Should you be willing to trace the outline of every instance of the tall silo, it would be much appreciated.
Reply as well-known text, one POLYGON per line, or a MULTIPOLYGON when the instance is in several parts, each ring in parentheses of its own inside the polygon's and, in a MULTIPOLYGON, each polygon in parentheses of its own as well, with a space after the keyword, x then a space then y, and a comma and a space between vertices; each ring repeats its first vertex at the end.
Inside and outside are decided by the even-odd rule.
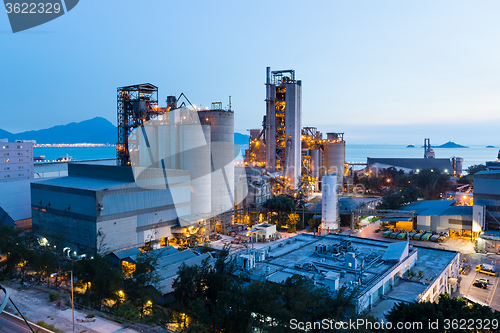
POLYGON ((313 149, 315 150, 310 149, 309 152, 309 153, 311 160, 311 177, 313 177, 318 178, 319 176, 320 165, 319 160, 319 150, 313 149))
POLYGON ((339 229, 339 222, 338 199, 338 182, 337 175, 332 174, 323 176, 322 201, 322 225, 321 223, 322 235, 339 229))
POLYGON ((234 133, 234 112, 230 110, 215 109, 218 103, 212 103, 212 110, 198 111, 199 118, 202 125, 210 125, 211 165, 212 170, 211 175, 211 206, 213 215, 222 213, 234 208, 234 162, 235 156, 234 133))
POLYGON ((345 160, 345 142, 343 139, 343 133, 327 133, 327 141, 324 145, 324 167, 323 174, 336 174, 338 182, 341 186, 343 183, 344 170, 345 160))

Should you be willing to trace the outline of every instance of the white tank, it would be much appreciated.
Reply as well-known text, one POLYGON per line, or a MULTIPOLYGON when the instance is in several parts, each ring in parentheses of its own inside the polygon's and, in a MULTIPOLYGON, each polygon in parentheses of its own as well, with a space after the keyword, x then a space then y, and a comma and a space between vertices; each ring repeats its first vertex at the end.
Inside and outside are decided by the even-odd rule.
POLYGON ((321 226, 322 234, 325 234, 339 229, 339 223, 338 200, 338 183, 336 175, 324 175, 323 178, 322 202, 322 222, 321 226))
POLYGON ((210 110, 206 111, 198 111, 200 122, 203 126, 210 126, 211 164, 211 205, 212 215, 216 215, 227 211, 234 208, 235 202, 234 162, 235 156, 234 133, 234 112, 222 110, 210 110))
POLYGON ((337 179, 339 184, 343 184, 343 180, 345 160, 345 144, 344 140, 339 142, 329 142, 324 144, 324 174, 337 174, 337 179))

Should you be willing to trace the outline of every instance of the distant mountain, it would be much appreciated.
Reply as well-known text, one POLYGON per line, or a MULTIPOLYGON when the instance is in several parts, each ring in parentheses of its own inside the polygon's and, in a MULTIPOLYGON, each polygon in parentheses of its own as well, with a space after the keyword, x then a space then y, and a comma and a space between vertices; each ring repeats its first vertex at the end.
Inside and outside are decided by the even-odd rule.
POLYGON ((446 143, 438 146, 432 146, 432 148, 469 148, 469 147, 458 144, 451 141, 450 141, 446 143))
POLYGON ((9 139, 10 142, 11 140, 11 136, 12 138, 13 134, 7 131, 0 129, 0 139, 9 139))
MULTIPOLYGON (((106 119, 101 117, 96 117, 78 123, 74 122, 64 125, 60 125, 45 129, 29 131, 13 134, 7 131, 0 129, 0 139, 8 139, 9 141, 22 140, 36 140, 37 143, 45 144, 68 143, 90 143, 113 144, 117 143, 117 127, 106 119)), ((234 142, 238 145, 248 145, 249 139, 249 135, 240 133, 234 133, 234 142)))
POLYGON ((495 146, 489 145, 487 146, 485 147, 487 148, 495 148, 495 146))
POLYGON ((10 134, 7 138, 11 141, 18 140, 36 140, 37 143, 47 143, 51 144, 58 143, 92 143, 115 144, 117 140, 117 128, 110 122, 106 119, 101 117, 95 117, 95 118, 77 123, 73 122, 66 125, 59 125, 46 129, 22 132, 21 133, 13 134, 0 130, 0 138, 3 138, 2 132, 10 134))
POLYGON ((415 148, 415 146, 411 144, 409 144, 409 146, 408 144, 406 148, 415 148))
POLYGON ((238 145, 247 145, 249 144, 249 140, 250 136, 246 134, 243 134, 235 132, 234 135, 234 143, 238 145))

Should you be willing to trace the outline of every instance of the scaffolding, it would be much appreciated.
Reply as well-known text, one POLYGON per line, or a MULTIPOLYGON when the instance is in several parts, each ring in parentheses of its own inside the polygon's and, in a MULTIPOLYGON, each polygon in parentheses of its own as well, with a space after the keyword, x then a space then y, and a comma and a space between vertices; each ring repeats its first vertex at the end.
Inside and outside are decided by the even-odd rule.
POLYGON ((158 107, 158 88, 150 83, 121 87, 117 89, 117 104, 118 126, 118 140, 116 148, 117 154, 117 165, 122 166, 130 166, 130 152, 137 148, 134 145, 135 140, 129 140, 130 135, 133 134, 133 129, 144 125, 147 121, 157 119, 159 115, 164 114, 167 109, 158 107))

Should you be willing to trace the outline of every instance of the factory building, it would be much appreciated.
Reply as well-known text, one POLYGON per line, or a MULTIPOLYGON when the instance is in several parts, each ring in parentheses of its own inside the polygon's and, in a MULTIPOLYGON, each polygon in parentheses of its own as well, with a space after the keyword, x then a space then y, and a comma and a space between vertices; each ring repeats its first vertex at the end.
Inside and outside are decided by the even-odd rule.
MULTIPOLYGON (((409 223, 409 230, 419 230, 435 232, 443 232, 452 236, 474 239, 478 237, 483 228, 482 224, 473 221, 473 206, 455 206, 456 201, 452 200, 441 200, 439 201, 430 200, 426 201, 417 201, 401 208, 404 211, 411 211, 415 212, 417 222, 409 223)), ((411 217, 406 220, 412 222, 411 217)), ((398 222, 404 221, 399 219, 398 222)))
POLYGON ((33 142, 28 142, 18 141, 16 142, 0 142, 0 182, 19 180, 34 179, 33 149, 33 142))
POLYGON ((453 162, 451 159, 439 158, 441 159, 435 158, 373 158, 367 157, 367 164, 368 168, 375 176, 377 170, 387 169, 392 167, 398 170, 403 170, 405 174, 412 172, 417 173, 421 170, 432 169, 438 169, 443 174, 453 174, 454 171, 453 166, 453 162))
POLYGON ((178 217, 189 217, 191 213, 190 188, 190 179, 189 172, 180 170, 143 169, 138 180, 138 184, 157 184, 163 179, 163 186, 147 189, 138 185, 131 167, 125 167, 77 164, 68 164, 68 177, 49 179, 31 184, 31 200, 33 232, 42 242, 70 248, 78 254, 91 253, 99 246, 98 242, 102 239, 107 249, 113 251, 133 246, 141 247, 159 241, 165 243, 172 235, 172 228, 182 226, 185 221, 178 217), (168 186, 164 181, 164 171, 168 177, 168 186))
POLYGON ((239 256, 237 261, 240 265, 240 273, 245 274, 251 279, 261 281, 265 279, 272 282, 281 283, 295 274, 314 280, 318 284, 327 287, 333 293, 343 286, 347 287, 347 291, 354 293, 354 299, 358 313, 369 309, 373 315, 380 318, 398 302, 421 302, 426 301, 435 302, 441 294, 450 293, 456 287, 460 260, 458 252, 413 246, 406 242, 393 243, 368 239, 330 234, 320 237, 310 235, 302 234, 239 256))
POLYGON ((300 183, 301 167, 301 115, 302 93, 302 82, 295 79, 295 70, 271 71, 270 67, 267 67, 266 86, 266 107, 265 130, 266 146, 267 150, 266 159, 266 170, 270 173, 279 173, 283 176, 285 188, 292 190, 297 189, 300 183))
POLYGON ((474 210, 474 220, 477 220, 477 223, 483 226, 485 230, 500 230, 500 170, 491 170, 489 171, 484 171, 474 174, 474 192, 473 196, 474 210))

